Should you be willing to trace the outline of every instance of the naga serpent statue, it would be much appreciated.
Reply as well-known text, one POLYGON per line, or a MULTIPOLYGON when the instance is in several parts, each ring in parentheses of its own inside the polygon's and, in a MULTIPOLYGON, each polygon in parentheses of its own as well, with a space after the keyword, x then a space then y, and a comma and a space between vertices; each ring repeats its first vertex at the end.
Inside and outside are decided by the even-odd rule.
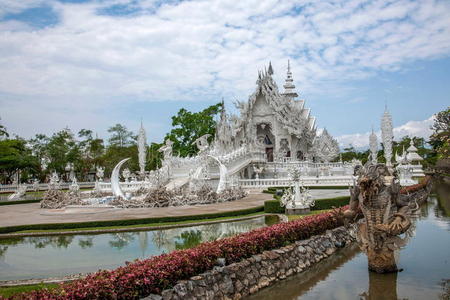
POLYGON ((384 164, 373 164, 369 162, 364 166, 359 166, 355 167, 355 176, 358 176, 355 186, 350 189, 350 208, 344 212, 344 217, 349 218, 353 218, 361 211, 364 217, 358 224, 358 240, 360 247, 366 254, 368 258, 368 264, 369 270, 379 273, 385 273, 398 271, 394 252, 406 243, 398 235, 406 232, 411 227, 411 221, 410 216, 418 207, 417 203, 411 199, 415 198, 400 193, 401 188, 396 175, 395 171, 391 170, 384 164))

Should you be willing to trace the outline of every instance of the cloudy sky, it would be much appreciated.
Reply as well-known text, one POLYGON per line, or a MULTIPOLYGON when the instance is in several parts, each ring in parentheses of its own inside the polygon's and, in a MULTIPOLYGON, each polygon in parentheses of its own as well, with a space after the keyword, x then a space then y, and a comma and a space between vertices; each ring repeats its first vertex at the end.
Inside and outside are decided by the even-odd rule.
POLYGON ((409 135, 428 136, 432 115, 450 105, 450 1, 346 1, 236 0, 204 1, 104 0, 83 1, 67 0, 1 0, 0 5, 0 118, 10 132, 26 137, 41 133, 50 134, 67 126, 76 131, 82 128, 89 128, 106 138, 107 127, 119 122, 136 131, 142 118, 150 141, 159 142, 170 128, 170 117, 183 107, 197 111, 223 99, 230 110, 234 99, 246 100, 253 91, 258 70, 272 62, 279 85, 283 83, 289 58, 298 91, 316 118, 318 127, 324 127, 344 145, 365 146, 372 126, 377 132, 386 102, 393 116, 396 136, 409 135))

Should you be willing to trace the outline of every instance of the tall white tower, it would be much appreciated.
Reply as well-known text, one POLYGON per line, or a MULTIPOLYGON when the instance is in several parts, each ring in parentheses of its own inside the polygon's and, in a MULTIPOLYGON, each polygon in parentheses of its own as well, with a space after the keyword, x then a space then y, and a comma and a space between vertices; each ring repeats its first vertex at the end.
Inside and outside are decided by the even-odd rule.
POLYGON ((386 161, 386 165, 388 166, 392 166, 391 159, 392 161, 392 151, 393 131, 392 118, 390 114, 387 109, 386 105, 385 110, 385 111, 382 118, 381 125, 381 135, 382 141, 384 148, 384 154, 386 161))
POLYGON ((138 143, 138 157, 140 170, 140 174, 142 177, 145 176, 146 155, 146 133, 141 120, 141 126, 139 132, 137 141, 138 143))
POLYGON ((377 163, 378 145, 377 141, 377 137, 372 128, 372 132, 370 136, 369 137, 369 143, 371 155, 371 160, 373 164, 375 164, 377 163))

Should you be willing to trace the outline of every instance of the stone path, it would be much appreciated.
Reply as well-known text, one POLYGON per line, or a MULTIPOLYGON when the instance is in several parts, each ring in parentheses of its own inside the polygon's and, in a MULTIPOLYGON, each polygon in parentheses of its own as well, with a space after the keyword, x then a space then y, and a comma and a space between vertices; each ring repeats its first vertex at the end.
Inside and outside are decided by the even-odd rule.
MULTIPOLYGON (((203 214, 223 212, 246 209, 264 205, 264 201, 273 199, 272 195, 258 192, 250 192, 248 196, 236 201, 214 204, 177 207, 149 208, 118 209, 104 208, 75 208, 56 210, 40 209, 40 203, 25 204, 4 206, 0 206, 0 227, 20 225, 55 223, 82 222, 108 220, 133 219, 157 217, 178 216, 203 214)), ((315 199, 322 198, 328 198, 340 196, 344 196, 349 194, 347 190, 311 190, 311 194, 315 199)))

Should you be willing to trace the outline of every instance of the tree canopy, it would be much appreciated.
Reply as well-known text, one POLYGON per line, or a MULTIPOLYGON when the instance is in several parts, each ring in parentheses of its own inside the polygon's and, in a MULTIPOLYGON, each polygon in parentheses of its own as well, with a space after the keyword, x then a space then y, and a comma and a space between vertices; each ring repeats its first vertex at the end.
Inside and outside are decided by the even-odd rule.
POLYGON ((196 154, 198 151, 197 147, 193 144, 196 139, 206 134, 211 134, 210 140, 212 140, 215 134, 216 124, 214 117, 222 110, 222 104, 218 103, 207 108, 199 112, 190 112, 183 108, 176 115, 172 117, 172 125, 174 128, 166 135, 165 140, 169 139, 174 142, 172 147, 174 155, 179 155, 184 157, 196 154))

